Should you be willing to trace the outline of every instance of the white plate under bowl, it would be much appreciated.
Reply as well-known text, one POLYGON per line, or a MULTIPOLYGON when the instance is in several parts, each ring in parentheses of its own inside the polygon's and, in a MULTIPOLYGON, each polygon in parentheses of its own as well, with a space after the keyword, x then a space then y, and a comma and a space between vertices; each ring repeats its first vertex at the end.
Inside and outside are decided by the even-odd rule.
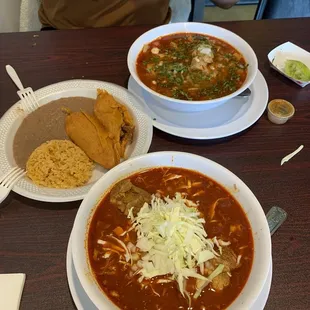
MULTIPOLYGON (((71 235, 70 237, 67 249, 66 261, 66 265, 67 277, 70 291, 74 302, 78 310, 97 310, 97 308, 92 302, 84 290, 80 282, 75 269, 72 256, 72 240, 71 235)), ((270 268, 266 282, 259 296, 253 306, 250 310, 261 310, 265 307, 269 294, 271 285, 272 277, 272 259, 271 261, 270 268)))
POLYGON ((158 99, 147 92, 130 76, 127 89, 143 101, 145 111, 153 120, 153 126, 167 133, 180 137, 192 139, 215 139, 227 137, 238 133, 246 129, 255 123, 261 116, 265 110, 268 102, 269 93, 267 84, 261 72, 259 70, 250 88, 252 94, 247 98, 236 97, 228 101, 222 105, 206 111, 200 112, 180 112, 163 108, 158 99))
MULTIPOLYGON (((152 139, 153 129, 151 119, 145 114, 141 108, 142 102, 127 90, 121 86, 106 82, 89 80, 71 80, 50 85, 35 91, 37 97, 41 106, 59 98, 78 96, 91 98, 95 99, 97 95, 97 89, 101 88, 106 90, 129 109, 134 118, 136 128, 133 143, 126 148, 126 157, 130 158, 147 153, 149 149, 152 139)), ((86 185, 72 189, 52 189, 35 185, 29 178, 25 177, 18 181, 18 183, 14 186, 13 191, 23 196, 40 201, 53 202, 65 202, 79 200, 83 199, 93 185, 107 170, 96 164, 91 180, 86 185)), ((13 154, 13 140, 17 130, 26 115, 20 108, 20 102, 17 102, 3 115, 0 121, 0 163, 1 175, 16 165, 13 154)))
POLYGON ((72 247, 73 259, 79 279, 86 293, 97 307, 101 309, 115 309, 115 306, 102 292, 94 278, 90 276, 92 273, 88 261, 88 254, 85 248, 86 237, 88 232, 89 223, 96 209, 98 203, 114 183, 139 171, 150 168, 168 166, 185 168, 198 171, 219 183, 228 190, 231 194, 239 203, 246 214, 252 229, 254 244, 254 254, 252 270, 246 283, 236 300, 227 308, 231 310, 246 310, 250 309, 260 295, 268 277, 271 261, 271 240, 269 228, 264 212, 259 202, 249 188, 234 174, 222 166, 214 162, 203 157, 188 153, 178 152, 156 152, 133 158, 119 165, 112 169, 93 186, 81 204, 76 216, 72 232, 72 247))

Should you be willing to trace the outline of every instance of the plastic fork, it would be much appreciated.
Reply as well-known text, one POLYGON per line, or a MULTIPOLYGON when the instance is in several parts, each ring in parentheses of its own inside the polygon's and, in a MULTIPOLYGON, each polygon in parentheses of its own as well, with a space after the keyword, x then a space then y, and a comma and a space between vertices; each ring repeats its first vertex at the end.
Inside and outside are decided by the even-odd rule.
POLYGON ((26 171, 18 167, 17 167, 10 169, 8 172, 1 177, 0 178, 0 203, 3 202, 10 192, 13 187, 19 179, 23 177, 26 173, 26 171))
POLYGON ((21 106, 24 111, 28 113, 32 112, 38 108, 40 106, 36 97, 36 96, 31 87, 24 88, 15 70, 12 66, 8 65, 6 65, 6 70, 8 74, 19 90, 17 93, 19 96, 21 100, 21 106))

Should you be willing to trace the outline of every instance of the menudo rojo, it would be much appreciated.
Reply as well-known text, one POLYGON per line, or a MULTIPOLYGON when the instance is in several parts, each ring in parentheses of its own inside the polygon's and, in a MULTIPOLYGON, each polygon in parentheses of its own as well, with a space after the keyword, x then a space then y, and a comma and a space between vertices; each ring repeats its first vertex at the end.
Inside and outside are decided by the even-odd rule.
POLYGON ((154 91, 166 96, 178 99, 193 101, 208 100, 223 97, 232 93, 239 89, 245 81, 247 74, 247 64, 242 54, 227 42, 211 36, 193 33, 177 33, 160 37, 144 46, 137 59, 136 69, 139 77, 143 83, 154 91))
POLYGON ((99 204, 90 222, 87 243, 90 266, 98 284, 107 296, 122 309, 203 309, 207 310, 224 309, 239 295, 247 280, 251 270, 253 258, 253 238, 249 223, 241 207, 228 191, 214 181, 197 172, 181 168, 163 167, 147 170, 133 175, 115 185, 105 196, 99 204))

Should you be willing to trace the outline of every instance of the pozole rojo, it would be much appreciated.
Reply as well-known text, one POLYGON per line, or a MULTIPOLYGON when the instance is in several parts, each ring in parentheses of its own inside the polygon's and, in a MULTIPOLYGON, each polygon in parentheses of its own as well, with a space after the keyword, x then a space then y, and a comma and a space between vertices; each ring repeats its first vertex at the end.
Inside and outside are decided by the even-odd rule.
POLYGON ((137 59, 136 69, 140 80, 147 86, 156 92, 166 96, 178 99, 199 101, 200 100, 208 100, 223 97, 232 93, 239 89, 245 81, 247 74, 247 64, 242 54, 227 42, 211 36, 201 34, 189 33, 178 33, 160 37, 144 46, 137 59))
POLYGON ((170 167, 162 167, 147 170, 137 173, 117 183, 103 198, 97 207, 90 222, 87 240, 89 260, 93 274, 104 293, 121 309, 193 309, 206 310, 225 309, 239 295, 247 280, 251 270, 253 258, 253 239, 250 225, 244 212, 239 204, 227 190, 206 176, 192 170, 170 167))

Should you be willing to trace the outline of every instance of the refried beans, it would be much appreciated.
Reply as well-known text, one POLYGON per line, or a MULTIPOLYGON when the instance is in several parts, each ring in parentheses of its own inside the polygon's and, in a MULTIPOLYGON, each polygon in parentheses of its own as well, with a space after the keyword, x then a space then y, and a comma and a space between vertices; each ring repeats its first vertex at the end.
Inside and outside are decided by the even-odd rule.
POLYGON ((73 111, 78 111, 82 110, 93 115, 93 110, 95 102, 95 99, 83 97, 69 97, 67 98, 62 98, 48 103, 44 105, 25 117, 14 138, 13 147, 13 152, 16 163, 19 167, 25 169, 27 160, 33 151, 44 142, 51 140, 60 140, 69 139, 65 131, 65 119, 66 115, 62 110, 62 108, 67 108, 73 111))

